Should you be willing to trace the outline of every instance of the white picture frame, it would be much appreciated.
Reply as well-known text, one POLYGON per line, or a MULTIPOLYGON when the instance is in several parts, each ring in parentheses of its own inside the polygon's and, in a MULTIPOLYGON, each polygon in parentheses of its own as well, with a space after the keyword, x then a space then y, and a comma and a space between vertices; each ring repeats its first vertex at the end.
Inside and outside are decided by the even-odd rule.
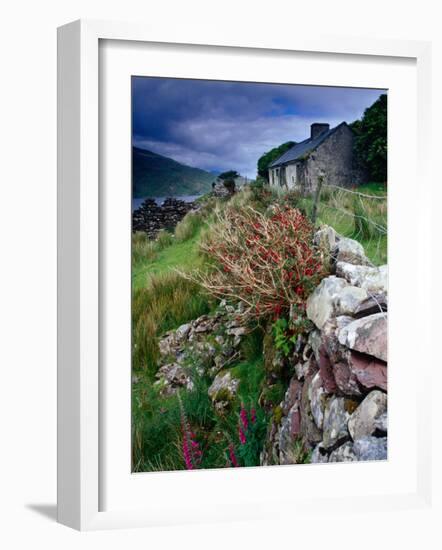
MULTIPOLYGON (((100 42, 105 40, 137 44, 159 44, 206 47, 208 57, 212 48, 229 48, 230 56, 246 52, 271 52, 282 57, 289 52, 308 52, 313 55, 352 56, 370 56, 382 59, 411 59, 416 65, 417 97, 417 148, 413 145, 419 164, 419 243, 425 243, 419 251, 420 261, 413 276, 420 279, 419 307, 422 312, 430 308, 431 241, 429 212, 424 205, 431 204, 432 190, 428 166, 430 103, 429 91, 431 48, 430 43, 339 37, 282 37, 270 45, 258 38, 252 43, 241 40, 211 42, 204 38, 187 37, 184 28, 180 35, 166 36, 136 24, 93 21, 76 21, 60 28, 58 32, 58 355, 58 522, 82 530, 159 525, 183 522, 239 519, 264 517, 265 494, 258 500, 253 493, 226 509, 221 497, 218 510, 190 495, 181 505, 179 501, 166 513, 167 506, 130 507, 124 502, 110 510, 103 510, 101 485, 104 480, 102 454, 104 450, 101 417, 103 411, 100 379, 103 367, 100 354, 102 279, 102 263, 100 212, 103 207, 100 186, 100 42)), ((430 364, 420 366, 423 372, 416 384, 416 456, 412 490, 341 496, 332 502, 335 508, 358 504, 368 511, 383 508, 427 506, 431 498, 430 435, 426 420, 431 406, 423 387, 430 375, 430 364)), ((267 483, 286 483, 290 471, 290 467, 265 469, 274 473, 262 474, 255 469, 245 469, 241 474, 243 487, 252 486, 261 474, 267 476, 267 483)), ((330 506, 331 499, 317 490, 313 499, 283 497, 304 513, 330 506)), ((223 483, 219 472, 191 472, 200 476, 203 485, 209 482, 223 483)), ((155 485, 168 482, 180 487, 178 473, 161 473, 155 485)), ((241 481, 230 477, 223 480, 230 486, 241 481)), ((190 477, 186 477, 181 490, 186 490, 190 477)), ((421 345, 431 337, 428 333, 421 345)))

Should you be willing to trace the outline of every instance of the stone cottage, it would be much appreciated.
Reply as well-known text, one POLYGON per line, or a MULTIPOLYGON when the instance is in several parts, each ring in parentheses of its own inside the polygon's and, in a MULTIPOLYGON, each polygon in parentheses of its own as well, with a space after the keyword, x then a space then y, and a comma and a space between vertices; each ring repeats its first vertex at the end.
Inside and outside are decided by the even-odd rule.
POLYGON ((343 122, 331 130, 329 124, 321 123, 315 123, 311 125, 310 137, 303 141, 296 144, 277 159, 269 167, 269 182, 271 186, 283 189, 298 189, 305 195, 313 192, 320 177, 324 177, 324 182, 330 185, 335 185, 343 187, 350 187, 353 182, 353 133, 347 123, 343 122))

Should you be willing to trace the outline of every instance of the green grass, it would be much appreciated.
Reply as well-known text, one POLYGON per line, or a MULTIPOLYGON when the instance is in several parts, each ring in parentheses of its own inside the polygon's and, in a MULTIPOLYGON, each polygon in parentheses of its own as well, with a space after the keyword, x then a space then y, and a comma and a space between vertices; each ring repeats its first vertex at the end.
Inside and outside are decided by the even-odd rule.
MULTIPOLYGON (((382 228, 387 228, 387 201, 369 198, 338 190, 325 189, 321 194, 317 223, 330 225, 341 235, 354 239, 362 244, 369 259, 376 265, 381 265, 387 263, 387 236, 382 228)), ((369 183, 356 188, 357 192, 378 197, 386 197, 387 193, 385 185, 377 183, 369 183)), ((313 201, 312 197, 298 198, 298 206, 304 209, 307 215, 311 213, 313 201)))
POLYGON ((181 277, 174 269, 185 271, 203 266, 203 259, 199 252, 199 245, 202 221, 185 222, 191 216, 187 215, 181 222, 181 236, 179 241, 170 233, 161 231, 155 241, 147 241, 137 233, 133 237, 133 251, 137 252, 133 255, 132 276, 132 303, 133 371, 146 371, 152 379, 156 371, 159 357, 158 338, 161 334, 210 311, 212 304, 211 300, 204 294, 199 286, 181 277))
POLYGON ((176 227, 174 232, 175 236, 175 240, 180 243, 187 241, 195 236, 203 225, 203 217, 201 213, 197 212, 190 212, 178 223, 176 227))
POLYGON ((359 186, 356 190, 361 193, 365 193, 370 194, 381 196, 387 196, 387 188, 385 184, 383 183, 370 182, 359 186))
POLYGON ((147 261, 151 262, 156 259, 157 254, 158 250, 157 245, 154 241, 148 239, 147 234, 143 232, 136 232, 132 238, 132 262, 133 268, 147 261))
POLYGON ((133 338, 132 365, 134 371, 142 370, 147 372, 153 377, 157 370, 157 363, 159 358, 158 337, 166 331, 173 329, 209 311, 211 307, 211 302, 198 286, 175 273, 171 272, 151 275, 148 287, 135 289, 132 296, 132 334, 133 338))
POLYGON ((169 246, 157 251, 154 261, 148 258, 133 265, 132 274, 132 286, 134 290, 148 287, 153 276, 172 272, 174 268, 182 270, 188 270, 203 266, 203 260, 199 252, 200 229, 190 239, 180 242, 176 241, 172 236, 169 246))

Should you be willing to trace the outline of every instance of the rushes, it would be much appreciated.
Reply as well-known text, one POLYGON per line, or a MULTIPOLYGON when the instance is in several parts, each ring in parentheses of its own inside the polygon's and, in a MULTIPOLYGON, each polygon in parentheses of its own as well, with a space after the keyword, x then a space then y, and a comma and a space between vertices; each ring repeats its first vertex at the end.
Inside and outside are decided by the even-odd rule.
POLYGON ((197 285, 172 272, 151 276, 149 287, 134 290, 132 298, 133 342, 133 370, 147 370, 152 376, 156 373, 159 354, 157 336, 209 311, 209 301, 197 285))
POLYGON ((151 262, 155 260, 157 256, 157 246, 155 241, 149 240, 146 233, 142 232, 136 232, 132 238, 132 261, 134 266, 144 261, 149 261, 151 262))

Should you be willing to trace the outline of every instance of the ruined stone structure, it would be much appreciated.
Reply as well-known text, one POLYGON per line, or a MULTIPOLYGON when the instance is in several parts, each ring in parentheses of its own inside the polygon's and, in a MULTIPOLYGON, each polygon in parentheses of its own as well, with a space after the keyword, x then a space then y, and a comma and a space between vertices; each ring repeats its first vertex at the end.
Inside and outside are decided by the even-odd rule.
POLYGON ((311 125, 311 132, 309 138, 295 145, 272 163, 269 168, 269 179, 270 185, 283 190, 297 189, 303 194, 310 194, 314 191, 319 180, 323 178, 324 183, 344 187, 349 187, 354 183, 353 150, 353 133, 347 123, 343 122, 334 128, 330 129, 329 124, 315 123, 311 125))
POLYGON ((146 233, 150 239, 155 239, 159 231, 163 229, 172 231, 180 220, 189 212, 198 208, 198 205, 194 202, 185 202, 175 198, 171 197, 166 199, 162 205, 158 205, 153 198, 146 199, 139 208, 134 211, 132 215, 132 232, 142 231, 146 233))

